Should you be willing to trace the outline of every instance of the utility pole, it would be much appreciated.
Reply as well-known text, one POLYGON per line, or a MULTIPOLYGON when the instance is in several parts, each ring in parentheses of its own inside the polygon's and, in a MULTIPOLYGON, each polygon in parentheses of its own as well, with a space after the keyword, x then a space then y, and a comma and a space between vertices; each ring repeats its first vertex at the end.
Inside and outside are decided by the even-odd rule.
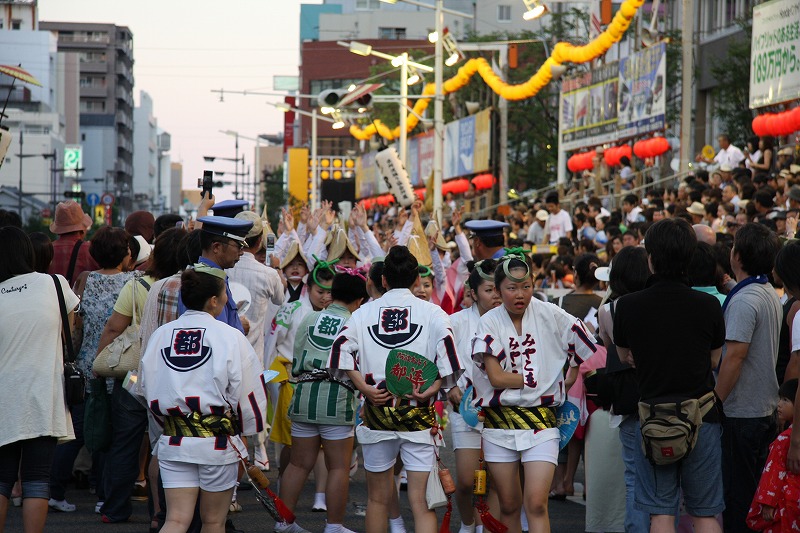
POLYGON ((680 163, 679 172, 686 172, 689 168, 689 164, 691 160, 692 116, 692 99, 693 47, 693 27, 694 19, 692 15, 693 0, 682 0, 682 54, 681 115, 680 152, 680 163))

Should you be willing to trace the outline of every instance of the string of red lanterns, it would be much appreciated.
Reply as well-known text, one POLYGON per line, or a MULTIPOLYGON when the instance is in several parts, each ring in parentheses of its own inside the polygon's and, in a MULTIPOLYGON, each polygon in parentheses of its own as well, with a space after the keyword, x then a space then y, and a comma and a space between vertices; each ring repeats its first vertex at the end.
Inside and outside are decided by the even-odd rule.
POLYGON ((796 131, 800 131, 800 105, 790 110, 779 113, 767 113, 756 116, 752 122, 752 129, 755 134, 759 136, 786 136, 796 131))

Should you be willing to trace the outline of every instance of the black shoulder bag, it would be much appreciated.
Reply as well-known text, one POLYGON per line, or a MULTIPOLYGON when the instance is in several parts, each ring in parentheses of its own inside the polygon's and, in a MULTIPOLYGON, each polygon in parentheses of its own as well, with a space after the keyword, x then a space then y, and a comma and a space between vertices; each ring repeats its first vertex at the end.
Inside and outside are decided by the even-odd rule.
POLYGON ((74 246, 72 251, 68 268, 65 278, 71 287, 73 283, 73 277, 79 252, 82 245, 84 241, 78 240, 74 246))
POLYGON ((65 400, 68 406, 82 404, 85 400, 85 386, 86 382, 85 377, 82 371, 78 369, 75 360, 75 356, 64 296, 61 285, 56 275, 50 274, 54 281, 58 297, 61 317, 64 349, 64 369, 65 391, 65 400))

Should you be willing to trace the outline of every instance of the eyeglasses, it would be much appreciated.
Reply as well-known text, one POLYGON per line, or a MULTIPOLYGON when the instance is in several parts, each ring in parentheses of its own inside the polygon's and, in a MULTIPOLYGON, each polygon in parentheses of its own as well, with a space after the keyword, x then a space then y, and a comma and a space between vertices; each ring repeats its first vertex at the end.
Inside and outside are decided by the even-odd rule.
POLYGON ((236 241, 231 239, 223 244, 227 245, 238 246, 240 250, 244 250, 246 247, 246 242, 244 241, 236 241))

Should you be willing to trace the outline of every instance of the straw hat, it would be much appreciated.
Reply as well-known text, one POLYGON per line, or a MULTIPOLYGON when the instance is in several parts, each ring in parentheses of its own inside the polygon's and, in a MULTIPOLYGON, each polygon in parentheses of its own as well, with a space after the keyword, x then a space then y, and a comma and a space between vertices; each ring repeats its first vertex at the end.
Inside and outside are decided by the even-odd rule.
POLYGON ((293 241, 286 255, 280 265, 280 269, 284 269, 299 255, 306 265, 309 271, 311 270, 310 264, 307 258, 303 252, 302 248, 298 241, 293 241))
POLYGON ((689 213, 696 216, 705 216, 705 209, 702 203, 698 202, 694 202, 685 210, 689 213))
MULTIPOLYGON (((253 225, 246 235, 246 239, 250 239, 263 233, 263 223, 261 218, 255 212, 249 211, 242 211, 234 216, 233 218, 241 220, 245 220, 253 223, 253 225)), ((262 245, 263 247, 263 240, 262 245)))
POLYGON ((81 206, 73 200, 59 203, 56 208, 54 220, 51 224, 49 228, 51 232, 57 235, 79 231, 87 231, 92 225, 92 221, 91 217, 83 212, 81 206))
POLYGON ((334 225, 331 229, 326 239, 326 246, 328 250, 327 261, 332 261, 338 259, 344 254, 345 250, 349 250, 351 254, 355 257, 357 261, 361 261, 361 259, 353 244, 348 237, 346 231, 338 225, 334 225))

